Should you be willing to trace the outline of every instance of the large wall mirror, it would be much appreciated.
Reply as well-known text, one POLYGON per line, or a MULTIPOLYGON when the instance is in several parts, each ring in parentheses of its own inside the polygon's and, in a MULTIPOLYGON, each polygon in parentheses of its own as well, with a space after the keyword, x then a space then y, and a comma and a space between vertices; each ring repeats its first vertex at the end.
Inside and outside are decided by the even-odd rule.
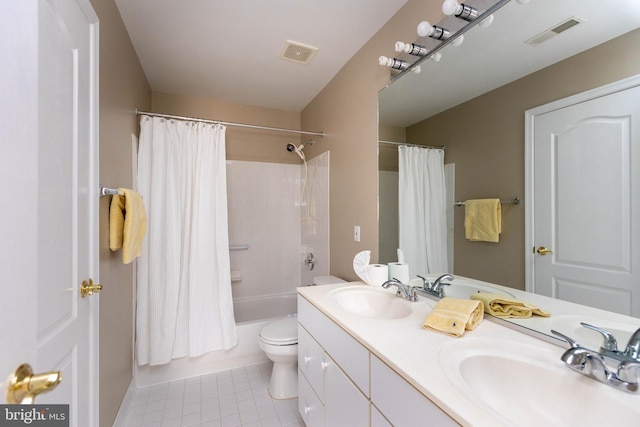
MULTIPOLYGON (((444 46, 440 61, 424 60, 420 65, 420 72, 404 72, 379 93, 379 140, 446 147, 445 163, 454 165, 455 175, 451 185, 456 200, 491 198, 507 199, 521 197, 520 205, 502 205, 502 230, 499 243, 469 242, 464 238, 464 207, 453 207, 453 273, 522 290, 526 283, 525 214, 527 205, 525 178, 525 111, 640 74, 640 3, 636 0, 532 0, 523 3, 511 0, 495 12, 493 24, 487 28, 476 26, 467 32, 462 46, 444 46)), ((394 194, 393 171, 397 169, 397 146, 379 142, 380 195, 380 259, 395 251, 397 223, 397 198, 394 194)), ((640 262, 637 252, 630 265, 637 266, 640 262)), ((600 307, 615 312, 615 307, 600 307)))

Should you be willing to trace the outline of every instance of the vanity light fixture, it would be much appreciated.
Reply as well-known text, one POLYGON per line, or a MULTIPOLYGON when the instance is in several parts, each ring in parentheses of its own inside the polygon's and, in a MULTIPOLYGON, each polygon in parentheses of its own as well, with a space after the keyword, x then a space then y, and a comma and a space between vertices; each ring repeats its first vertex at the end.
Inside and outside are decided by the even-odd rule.
POLYGON ((398 53, 406 53, 415 56, 420 57, 424 57, 428 53, 428 49, 426 47, 412 43, 406 43, 399 41, 395 43, 395 51, 398 53))
POLYGON ((480 14, 477 8, 464 4, 460 4, 457 0, 444 0, 442 7, 442 11, 445 15, 449 16, 454 15, 459 18, 470 22, 478 18, 480 14))
MULTIPOLYGON (((389 68, 401 71, 407 70, 410 66, 409 62, 396 58, 389 58, 385 56, 379 56, 379 65, 389 67, 389 68)), ((417 66, 412 69, 412 73, 419 74, 421 70, 420 66, 417 66)))
POLYGON ((428 21, 423 21, 418 24, 417 28, 417 32, 420 37, 429 37, 438 40, 447 40, 450 36, 450 31, 444 28, 435 25, 431 25, 428 21))
POLYGON ((389 58, 385 56, 379 56, 379 65, 386 66, 390 68, 403 71, 409 68, 409 63, 405 61, 395 58, 389 58))

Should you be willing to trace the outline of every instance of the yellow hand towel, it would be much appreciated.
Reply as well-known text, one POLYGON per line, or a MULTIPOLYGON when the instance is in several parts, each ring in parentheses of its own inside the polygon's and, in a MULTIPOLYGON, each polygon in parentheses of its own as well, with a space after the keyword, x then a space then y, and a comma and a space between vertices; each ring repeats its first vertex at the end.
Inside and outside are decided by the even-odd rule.
POLYGON ((122 259, 124 264, 129 264, 142 253, 142 244, 146 229, 147 222, 146 213, 142 199, 139 193, 129 189, 119 188, 119 194, 113 196, 110 207, 110 249, 113 251, 123 248, 122 259))
POLYGON ((497 317, 508 318, 528 318, 535 314, 544 317, 549 317, 551 313, 548 313, 539 308, 535 305, 524 301, 489 293, 477 293, 471 295, 471 299, 474 300, 481 301, 483 304, 485 312, 497 317))
POLYGON ((479 301, 451 298, 442 298, 436 305, 432 311, 425 320, 423 326, 426 329, 432 329, 449 334, 456 337, 462 336, 465 330, 473 330, 482 321, 484 314, 482 303, 479 301))
POLYGON ((465 217, 464 222, 466 239, 473 241, 477 241, 498 242, 501 231, 501 204, 499 199, 479 199, 475 200, 467 200, 465 203, 465 217))

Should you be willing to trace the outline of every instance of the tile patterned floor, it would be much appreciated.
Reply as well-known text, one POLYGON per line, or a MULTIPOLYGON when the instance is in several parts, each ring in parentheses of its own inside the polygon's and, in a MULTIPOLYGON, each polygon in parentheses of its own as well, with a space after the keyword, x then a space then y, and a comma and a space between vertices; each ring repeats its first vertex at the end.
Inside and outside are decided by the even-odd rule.
POLYGON ((276 400, 271 398, 267 389, 271 368, 271 362, 261 364, 248 366, 223 372, 140 388, 136 390, 130 404, 122 427, 183 427, 191 426, 214 427, 305 427, 297 411, 298 399, 276 400))

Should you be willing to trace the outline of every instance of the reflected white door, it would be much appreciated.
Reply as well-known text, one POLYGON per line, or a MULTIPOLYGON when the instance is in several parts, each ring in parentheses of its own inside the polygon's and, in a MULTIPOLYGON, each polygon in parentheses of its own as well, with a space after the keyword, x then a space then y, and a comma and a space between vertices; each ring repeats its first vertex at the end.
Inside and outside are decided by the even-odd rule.
POLYGON ((640 105, 640 86, 634 87, 589 99, 574 99, 575 103, 534 116, 533 128, 533 237, 529 255, 533 260, 533 290, 537 293, 629 315, 640 316, 640 277, 638 270, 640 247, 640 105))
POLYGON ((22 0, 17 2, 4 2, 0 25, 0 52, 5 59, 0 76, 3 95, 0 99, 0 181, 2 188, 0 223, 2 274, 0 294, 0 374, 2 401, 6 393, 6 378, 21 363, 30 363, 35 372, 62 371, 62 381, 55 390, 36 396, 35 403, 53 403, 70 404, 71 426, 92 426, 98 424, 98 344, 98 295, 82 298, 79 289, 82 282, 90 278, 98 282, 97 245, 97 213, 98 197, 97 170, 97 79, 98 29, 97 18, 88 0, 22 0))

